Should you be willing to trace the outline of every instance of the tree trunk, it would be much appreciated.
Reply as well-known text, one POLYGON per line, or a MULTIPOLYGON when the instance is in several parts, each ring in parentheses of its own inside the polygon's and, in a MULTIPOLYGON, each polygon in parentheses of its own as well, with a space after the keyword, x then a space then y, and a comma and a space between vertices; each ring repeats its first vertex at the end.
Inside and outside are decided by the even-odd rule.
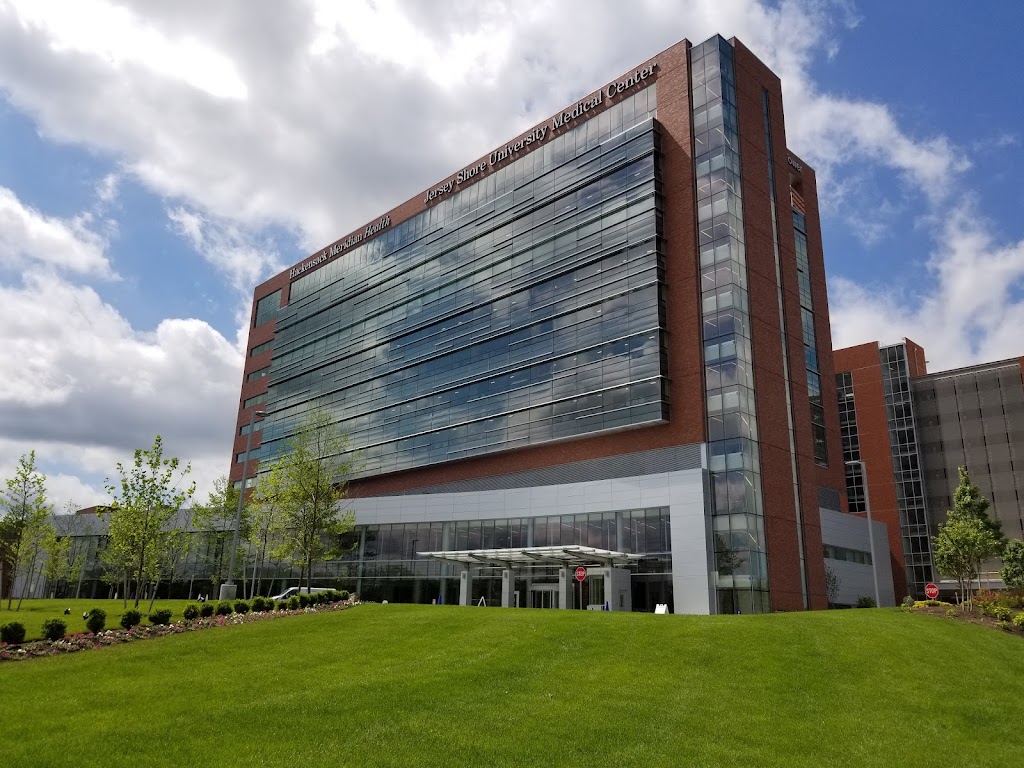
POLYGON ((153 607, 156 597, 157 588, 159 584, 159 579, 152 584, 152 589, 148 613, 153 613, 153 607))
POLYGON ((27 589, 32 580, 35 568, 35 563, 38 550, 32 554, 34 555, 30 561, 28 572, 26 575, 26 580, 23 585, 19 599, 17 610, 19 612, 27 589))

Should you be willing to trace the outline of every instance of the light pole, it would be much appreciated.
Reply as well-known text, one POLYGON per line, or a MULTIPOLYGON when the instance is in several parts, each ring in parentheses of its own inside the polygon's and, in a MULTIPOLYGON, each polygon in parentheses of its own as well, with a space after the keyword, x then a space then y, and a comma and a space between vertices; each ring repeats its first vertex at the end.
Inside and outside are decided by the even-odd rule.
POLYGON ((846 466, 858 466, 860 470, 864 491, 865 510, 868 523, 869 545, 872 564, 871 563, 874 591, 875 603, 876 607, 881 607, 877 573, 877 566, 874 543, 871 510, 866 466, 862 460, 845 461, 846 466))
POLYGON ((253 410, 251 414, 243 463, 241 482, 235 519, 233 537, 227 579, 220 587, 219 601, 230 601, 235 599, 237 592, 237 586, 234 581, 234 572, 240 529, 240 521, 246 487, 247 471, 254 425, 257 417, 266 417, 266 411, 253 410))

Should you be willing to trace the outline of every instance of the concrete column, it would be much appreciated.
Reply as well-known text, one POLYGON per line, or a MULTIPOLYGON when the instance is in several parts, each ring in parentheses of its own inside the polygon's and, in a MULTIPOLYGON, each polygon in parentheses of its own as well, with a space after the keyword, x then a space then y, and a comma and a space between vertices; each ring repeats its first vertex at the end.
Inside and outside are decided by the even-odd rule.
POLYGON ((510 567, 502 570, 502 607, 514 607, 512 595, 515 582, 513 572, 510 567))
POLYGON ((558 591, 559 601, 559 609, 568 609, 574 604, 573 599, 573 581, 570 570, 566 568, 559 568, 559 575, 558 591))
POLYGON ((472 595, 472 575, 469 566, 463 568, 460 574, 460 590, 459 605, 466 606, 471 605, 472 595))
POLYGON ((632 611, 631 597, 631 573, 628 569, 616 568, 608 568, 605 584, 605 596, 610 611, 632 611))

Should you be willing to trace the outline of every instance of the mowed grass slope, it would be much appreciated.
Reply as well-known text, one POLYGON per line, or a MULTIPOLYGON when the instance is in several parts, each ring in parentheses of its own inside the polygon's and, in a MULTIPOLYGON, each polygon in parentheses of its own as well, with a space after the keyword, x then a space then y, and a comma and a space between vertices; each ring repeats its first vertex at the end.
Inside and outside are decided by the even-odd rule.
POLYGON ((0 665, 0 692, 8 715, 0 732, 0 766, 68 765, 369 765, 780 766, 1017 765, 1024 754, 1024 641, 1015 636, 957 622, 884 609, 756 616, 691 617, 606 613, 390 605, 368 605, 334 614, 304 616, 206 631, 61 657, 0 665))

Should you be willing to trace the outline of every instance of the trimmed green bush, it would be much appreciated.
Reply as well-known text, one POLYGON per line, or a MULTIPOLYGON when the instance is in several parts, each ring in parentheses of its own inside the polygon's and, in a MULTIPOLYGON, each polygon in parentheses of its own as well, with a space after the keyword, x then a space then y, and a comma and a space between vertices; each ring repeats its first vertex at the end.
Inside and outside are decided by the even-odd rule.
POLYGON ((100 608, 94 608, 89 611, 86 621, 86 627, 91 633, 96 634, 102 631, 105 627, 106 615, 106 611, 100 608))
POLYGON ((343 601, 347 601, 350 597, 350 593, 346 590, 341 590, 339 593, 339 599, 343 601))
POLYGON ((140 624, 142 620, 142 615, 138 610, 132 609, 128 609, 122 616, 120 622, 120 626, 128 630, 140 624))
POLYGON ((238 600, 233 603, 234 612, 238 614, 244 615, 250 611, 250 604, 244 600, 238 600))
POLYGON ((189 603, 183 610, 183 619, 187 621, 193 621, 200 617, 200 605, 193 603, 189 603))
POLYGON ((9 644, 20 644, 24 642, 26 631, 24 626, 21 622, 13 621, 0 626, 0 641, 9 644))
POLYGON ((1011 620, 1013 613, 1009 608, 997 605, 990 608, 990 615, 998 621, 1001 622, 1008 622, 1011 620))
POLYGON ((872 608, 877 607, 876 603, 873 597, 869 596, 859 596, 856 606, 858 608, 872 608))
POLYGON ((170 624, 171 621, 172 611, 165 609, 161 609, 155 611, 148 616, 149 620, 152 625, 165 625, 170 624))
POLYGON ((290 606, 290 600, 281 600, 277 602, 277 611, 284 611, 289 610, 290 606))
POLYGON ((204 618, 209 618, 213 616, 215 611, 215 605, 208 601, 201 604, 200 609, 200 616, 204 618))
POLYGON ((58 618, 51 618, 43 622, 42 627, 42 635, 46 640, 55 641, 63 639, 66 634, 66 622, 58 618))
POLYGON ((230 601, 222 601, 217 603, 215 611, 218 616, 224 616, 231 615, 234 610, 230 601))
POLYGON ((293 595, 289 598, 287 602, 287 606, 289 610, 298 610, 301 606, 299 597, 293 595))
POLYGON ((306 594, 300 594, 297 596, 299 603, 299 607, 304 609, 310 605, 310 596, 306 594))
POLYGON ((254 612, 263 612, 267 609, 266 602, 262 596, 254 596, 250 602, 251 610, 254 612))

